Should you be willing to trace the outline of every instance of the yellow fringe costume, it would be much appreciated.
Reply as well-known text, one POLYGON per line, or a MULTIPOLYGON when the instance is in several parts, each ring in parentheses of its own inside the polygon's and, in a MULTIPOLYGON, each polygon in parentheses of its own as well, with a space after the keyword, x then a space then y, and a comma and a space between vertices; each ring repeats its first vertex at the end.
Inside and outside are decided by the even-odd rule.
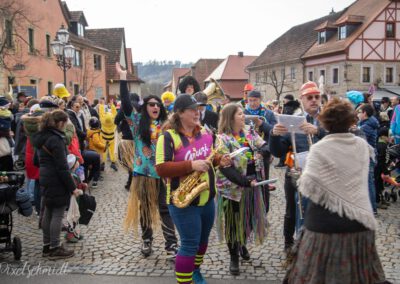
POLYGON ((116 108, 114 104, 111 104, 111 112, 105 112, 105 105, 99 105, 99 114, 101 125, 101 130, 102 138, 106 143, 106 149, 103 154, 103 162, 107 161, 107 152, 108 152, 111 162, 116 162, 115 151, 114 153, 115 147, 115 131, 117 126, 114 124, 114 120, 117 114, 116 108))

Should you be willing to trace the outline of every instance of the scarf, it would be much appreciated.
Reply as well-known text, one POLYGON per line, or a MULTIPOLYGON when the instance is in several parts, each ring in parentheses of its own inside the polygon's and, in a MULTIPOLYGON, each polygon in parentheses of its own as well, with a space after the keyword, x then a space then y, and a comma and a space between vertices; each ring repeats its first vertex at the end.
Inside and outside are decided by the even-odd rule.
POLYGON ((311 147, 305 168, 298 182, 300 192, 314 202, 343 217, 344 216, 351 220, 355 220, 372 230, 376 230, 377 225, 369 198, 368 185, 368 177, 370 157, 374 154, 373 150, 365 140, 350 133, 329 134, 320 141, 311 147))

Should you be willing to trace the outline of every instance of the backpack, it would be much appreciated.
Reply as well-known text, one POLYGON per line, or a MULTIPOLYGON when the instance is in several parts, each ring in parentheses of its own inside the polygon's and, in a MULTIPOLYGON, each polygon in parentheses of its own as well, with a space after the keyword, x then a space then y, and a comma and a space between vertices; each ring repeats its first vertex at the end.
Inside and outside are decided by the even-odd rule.
POLYGON ((84 193, 83 195, 79 196, 79 200, 78 200, 80 215, 79 224, 88 225, 96 209, 97 204, 94 196, 89 195, 84 193))

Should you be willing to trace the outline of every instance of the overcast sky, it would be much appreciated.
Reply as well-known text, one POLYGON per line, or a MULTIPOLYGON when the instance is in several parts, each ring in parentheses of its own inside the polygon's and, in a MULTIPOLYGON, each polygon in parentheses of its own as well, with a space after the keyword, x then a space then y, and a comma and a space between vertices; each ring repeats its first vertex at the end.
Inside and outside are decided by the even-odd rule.
POLYGON ((127 46, 132 48, 133 61, 146 62, 150 60, 179 60, 185 63, 194 62, 201 58, 224 58, 239 51, 243 51, 245 55, 259 56, 267 45, 293 26, 327 15, 333 9, 339 11, 350 5, 355 0, 229 0, 185 0, 114 0, 110 1, 88 0, 66 0, 70 11, 83 10, 90 28, 101 28, 124 27, 125 31, 127 46))

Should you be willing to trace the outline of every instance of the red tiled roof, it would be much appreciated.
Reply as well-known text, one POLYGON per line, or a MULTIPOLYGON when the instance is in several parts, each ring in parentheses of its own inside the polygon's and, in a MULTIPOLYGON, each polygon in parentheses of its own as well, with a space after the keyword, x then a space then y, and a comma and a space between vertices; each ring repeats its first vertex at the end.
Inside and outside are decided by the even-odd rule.
POLYGON ((347 21, 353 22, 357 20, 358 22, 361 20, 360 16, 362 16, 364 20, 362 22, 354 32, 344 40, 337 40, 337 36, 333 35, 331 39, 327 42, 323 44, 318 44, 315 36, 313 46, 304 54, 303 58, 307 58, 329 54, 344 52, 359 36, 369 25, 392 1, 390 0, 358 0, 351 5, 342 13, 341 17, 336 20, 336 24, 343 23, 347 21), (359 15, 356 18, 355 15, 359 15))
MULTIPOLYGON (((110 52, 107 58, 106 67, 106 76, 107 80, 111 80, 110 79, 118 81, 119 77, 115 69, 115 63, 120 61, 121 51, 124 47, 126 51, 125 42, 125 33, 124 28, 110 28, 106 29, 86 29, 86 36, 91 40, 102 47, 107 48, 110 52)), ((143 82, 140 78, 129 72, 127 78, 128 81, 143 82)), ((125 62, 126 65, 131 64, 130 62, 125 62)))
POLYGON ((180 78, 184 76, 190 75, 190 68, 173 68, 172 73, 173 82, 174 84, 172 85, 176 87, 174 88, 178 88, 179 77, 180 78))
POLYGON ((249 56, 229 55, 206 79, 208 81, 210 77, 216 80, 248 80, 249 75, 245 71, 248 66, 258 57, 256 56, 249 56))
POLYGON ((223 63, 223 59, 199 59, 191 68, 192 75, 198 82, 201 88, 204 89, 204 81, 215 69, 222 61, 223 63))
POLYGON ((245 72, 246 68, 258 57, 256 56, 246 56, 230 55, 227 60, 227 63, 221 78, 221 80, 248 80, 249 76, 249 74, 245 72))

